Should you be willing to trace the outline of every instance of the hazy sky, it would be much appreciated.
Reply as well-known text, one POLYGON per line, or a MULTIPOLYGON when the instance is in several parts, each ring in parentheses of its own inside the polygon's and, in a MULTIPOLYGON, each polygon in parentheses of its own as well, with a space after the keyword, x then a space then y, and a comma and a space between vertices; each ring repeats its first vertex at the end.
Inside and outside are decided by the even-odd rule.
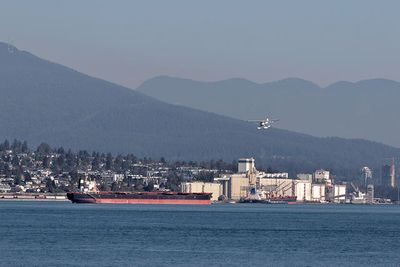
POLYGON ((339 0, 331 1, 291 0, 261 1, 207 0, 195 1, 185 0, 101 1, 97 0, 75 1, 38 0, 34 1, 0 0, 0 41, 12 42, 17 47, 42 57, 71 67, 83 72, 134 88, 146 79, 159 75, 168 75, 203 80, 217 80, 240 76, 260 83, 290 77, 299 77, 324 85, 340 80, 356 80, 379 77, 400 80, 400 1, 369 0, 339 0))

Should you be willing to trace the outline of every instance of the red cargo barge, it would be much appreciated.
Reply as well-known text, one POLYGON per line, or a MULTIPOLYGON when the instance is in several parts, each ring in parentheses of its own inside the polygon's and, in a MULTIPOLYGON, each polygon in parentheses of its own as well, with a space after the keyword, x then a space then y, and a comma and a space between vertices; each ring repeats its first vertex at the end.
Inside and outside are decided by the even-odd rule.
POLYGON ((73 193, 67 193, 67 198, 74 203, 110 204, 170 204, 203 205, 207 205, 211 204, 211 193, 189 193, 167 192, 86 192, 88 193, 80 192, 75 192, 73 193))

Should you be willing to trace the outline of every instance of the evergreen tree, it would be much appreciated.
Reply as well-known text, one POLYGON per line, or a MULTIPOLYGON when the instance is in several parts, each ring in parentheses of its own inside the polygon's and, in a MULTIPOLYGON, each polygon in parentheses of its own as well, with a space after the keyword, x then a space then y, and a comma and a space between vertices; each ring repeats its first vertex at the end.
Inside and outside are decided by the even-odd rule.
POLYGON ((5 151, 6 150, 10 150, 10 144, 8 140, 6 139, 3 144, 2 150, 5 151))
POLYGON ((106 169, 108 170, 112 170, 113 166, 113 158, 111 154, 112 153, 108 153, 106 157, 106 169))
POLYGON ((43 159, 43 168, 50 168, 51 162, 51 158, 49 156, 45 156, 43 159))
POLYGON ((21 146, 22 146, 21 142, 15 139, 14 139, 12 144, 11 146, 11 150, 12 150, 16 153, 20 153, 21 151, 21 146))
POLYGON ((37 147, 36 152, 40 155, 48 155, 51 151, 51 146, 46 143, 42 143, 37 147))
POLYGON ((49 192, 54 193, 56 190, 56 186, 54 181, 50 179, 47 179, 46 184, 46 188, 49 192))
POLYGON ((60 154, 65 154, 65 151, 63 147, 59 147, 57 150, 57 153, 60 154))
POLYGON ((23 153, 27 153, 28 151, 28 146, 27 141, 24 141, 22 144, 21 148, 21 152, 23 153))

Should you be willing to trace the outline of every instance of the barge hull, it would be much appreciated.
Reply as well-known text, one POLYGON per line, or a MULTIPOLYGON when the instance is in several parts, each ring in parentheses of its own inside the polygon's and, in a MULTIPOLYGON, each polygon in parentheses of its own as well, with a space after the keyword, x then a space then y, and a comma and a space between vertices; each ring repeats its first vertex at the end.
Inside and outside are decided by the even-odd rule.
POLYGON ((180 205, 178 204, 187 205, 210 205, 212 201, 208 200, 188 200, 168 199, 78 199, 74 200, 70 200, 74 203, 78 203, 101 204, 159 204, 180 205))
POLYGON ((80 193, 67 193, 67 197, 71 202, 76 203, 103 204, 158 204, 181 205, 211 205, 211 193, 148 193, 150 192, 142 193, 132 193, 118 192, 114 193, 110 192, 84 193, 80 193))

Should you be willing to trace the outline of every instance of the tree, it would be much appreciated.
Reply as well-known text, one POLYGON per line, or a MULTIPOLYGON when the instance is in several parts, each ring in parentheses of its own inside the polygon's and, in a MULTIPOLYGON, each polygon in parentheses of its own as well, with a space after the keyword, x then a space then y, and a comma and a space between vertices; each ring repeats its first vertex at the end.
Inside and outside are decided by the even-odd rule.
POLYGON ((24 174, 24 180, 27 181, 31 181, 32 179, 31 174, 28 172, 24 172, 23 176, 24 174))
POLYGON ((50 153, 51 151, 51 146, 46 143, 42 143, 37 147, 36 152, 41 155, 46 155, 50 153))
POLYGON ((10 149, 10 144, 8 140, 6 139, 2 145, 1 144, 1 149, 0 149, 1 151, 5 151, 10 149))
POLYGON ((167 178, 167 182, 166 186, 173 191, 179 191, 179 187, 181 182, 181 179, 174 173, 170 173, 167 178))
POLYGON ((111 191, 118 191, 119 187, 117 182, 113 182, 111 186, 111 191))
POLYGON ((149 192, 154 191, 154 183, 153 182, 149 182, 143 189, 145 190, 143 191, 148 191, 149 192))
POLYGON ((22 185, 22 180, 20 176, 18 175, 17 174, 14 180, 15 185, 22 185))
POLYGON ((20 153, 21 151, 21 146, 22 146, 21 142, 15 139, 14 138, 12 145, 11 144, 11 149, 16 153, 20 153))
POLYGON ((22 144, 21 148, 21 152, 23 153, 27 153, 28 151, 28 146, 27 141, 24 141, 22 144))
POLYGON ((107 170, 111 170, 113 166, 113 159, 111 153, 108 153, 106 157, 106 168, 107 170))
POLYGON ((66 155, 66 167, 70 170, 74 169, 76 167, 76 163, 75 156, 72 152, 73 151, 69 150, 68 151, 66 155))
POLYGON ((114 166, 113 166, 116 171, 121 171, 123 166, 122 167, 123 163, 123 160, 124 162, 122 155, 119 154, 115 159, 114 164, 114 166))
POLYGON ((130 161, 132 163, 137 163, 138 161, 137 157, 132 154, 128 154, 126 157, 127 161, 130 161))
POLYGON ((46 188, 49 192, 54 193, 56 189, 56 186, 54 181, 50 179, 47 179, 46 184, 46 188))
POLYGON ((43 158, 43 168, 50 168, 51 162, 51 158, 47 156, 43 158))
POLYGON ((64 154, 60 154, 57 158, 54 163, 54 167, 58 169, 59 170, 63 170, 65 167, 66 158, 64 154))
POLYGON ((200 181, 209 182, 213 182, 214 177, 214 173, 212 172, 200 172, 199 174, 195 176, 195 179, 200 181))
POLYGON ((91 164, 92 166, 92 170, 98 170, 100 169, 100 165, 101 161, 99 155, 97 154, 96 153, 93 159, 91 164))
POLYGON ((60 154, 65 154, 65 151, 63 147, 59 147, 57 150, 57 153, 60 154))

